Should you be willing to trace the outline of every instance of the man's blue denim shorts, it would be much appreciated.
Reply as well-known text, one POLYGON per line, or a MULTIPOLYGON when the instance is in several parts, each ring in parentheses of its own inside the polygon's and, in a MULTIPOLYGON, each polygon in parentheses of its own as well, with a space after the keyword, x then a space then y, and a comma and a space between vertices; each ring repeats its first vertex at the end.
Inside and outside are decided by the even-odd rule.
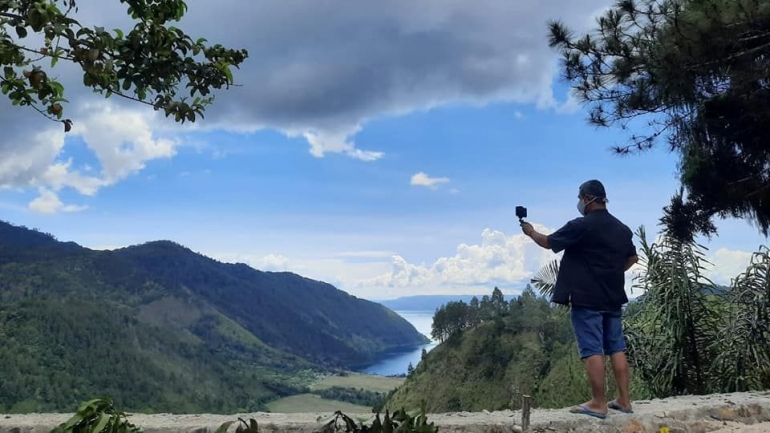
POLYGON ((610 311, 600 311, 572 306, 571 311, 571 320, 581 358, 582 359, 595 355, 603 355, 610 356, 616 353, 626 351, 626 346, 622 326, 622 310, 610 311))

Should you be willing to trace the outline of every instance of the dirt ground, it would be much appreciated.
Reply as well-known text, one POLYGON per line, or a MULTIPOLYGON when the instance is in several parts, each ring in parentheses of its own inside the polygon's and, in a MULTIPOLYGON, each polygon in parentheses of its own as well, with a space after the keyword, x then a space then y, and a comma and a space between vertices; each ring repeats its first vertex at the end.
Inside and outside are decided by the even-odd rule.
POLYGON ((731 423, 719 430, 712 432, 713 433, 770 433, 770 422, 766 423, 762 423, 750 425, 731 423))

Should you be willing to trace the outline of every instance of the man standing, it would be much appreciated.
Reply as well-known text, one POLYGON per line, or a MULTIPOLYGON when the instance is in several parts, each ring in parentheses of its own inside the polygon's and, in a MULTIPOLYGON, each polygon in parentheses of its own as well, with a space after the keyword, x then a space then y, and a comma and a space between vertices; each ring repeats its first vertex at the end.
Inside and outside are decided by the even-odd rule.
POLYGON ((632 412, 629 394, 629 371, 625 352, 626 348, 622 327, 622 307, 628 300, 624 287, 625 273, 638 259, 632 231, 619 220, 609 213, 606 206, 607 200, 604 186, 597 180, 589 180, 579 187, 577 208, 582 216, 568 222, 561 228, 550 235, 539 234, 530 223, 521 222, 522 231, 540 246, 557 252, 564 251, 553 293, 552 302, 571 306, 571 320, 579 351, 587 372, 592 392, 592 398, 589 402, 570 408, 570 412, 605 418, 609 408, 627 413, 632 412), (607 403, 604 387, 604 356, 610 357, 619 395, 617 399, 607 403))

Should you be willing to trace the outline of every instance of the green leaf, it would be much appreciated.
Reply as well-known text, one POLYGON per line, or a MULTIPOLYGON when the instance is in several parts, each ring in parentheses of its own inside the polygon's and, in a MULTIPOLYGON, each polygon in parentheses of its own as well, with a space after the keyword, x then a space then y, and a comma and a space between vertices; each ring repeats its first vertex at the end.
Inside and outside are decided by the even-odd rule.
POLYGON ((64 92, 64 88, 62 84, 56 81, 51 81, 49 84, 53 89, 55 93, 57 96, 61 96, 64 92))
MULTIPOLYGON (((73 416, 65 423, 63 425, 64 430, 68 430, 73 429, 71 428, 83 419, 84 418, 80 415, 78 414, 73 416)), ((78 411, 79 412, 83 411, 82 410, 82 409, 78 411)))
POLYGON ((15 30, 19 38, 23 38, 27 37, 27 33, 28 35, 26 28, 22 26, 16 26, 15 30))
POLYGON ((101 433, 102 431, 110 420, 110 417, 104 414, 100 414, 97 422, 95 427, 94 428, 91 432, 92 433, 101 433))
POLYGON ((228 429, 234 422, 235 421, 228 421, 219 426, 215 432, 216 433, 226 433, 228 429))

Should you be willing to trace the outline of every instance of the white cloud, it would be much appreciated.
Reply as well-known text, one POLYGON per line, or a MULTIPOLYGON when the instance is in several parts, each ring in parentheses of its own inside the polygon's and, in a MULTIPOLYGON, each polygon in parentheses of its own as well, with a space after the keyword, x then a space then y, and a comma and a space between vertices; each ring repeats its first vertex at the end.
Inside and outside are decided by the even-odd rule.
MULTIPOLYGON (((153 129, 157 125, 154 111, 137 108, 120 108, 106 100, 96 104, 84 105, 78 111, 78 121, 66 136, 60 127, 47 124, 38 132, 31 134, 10 134, 0 145, 0 187, 11 188, 37 188, 41 191, 39 197, 29 204, 28 209, 37 212, 48 213, 82 211, 84 207, 64 205, 58 198, 58 191, 68 187, 83 195, 93 196, 100 190, 144 169, 147 162, 158 158, 169 158, 175 155, 177 143, 170 139, 154 137, 153 129), (100 165, 100 171, 89 165, 77 170, 72 158, 65 160, 60 159, 67 145, 67 139, 80 138, 95 155, 100 165)), ((7 117, 0 117, 2 123, 14 123, 20 112, 18 107, 11 108, 7 117)))
POLYGON ((429 177, 426 173, 422 172, 418 172, 411 177, 410 184, 414 186, 422 186, 434 189, 440 184, 449 183, 450 179, 443 177, 429 177))
MULTIPOLYGON (((495 285, 503 290, 521 289, 539 269, 557 256, 548 250, 542 249, 524 234, 507 235, 500 231, 485 229, 481 236, 481 243, 472 245, 462 244, 457 247, 454 255, 439 258, 429 265, 411 263, 401 255, 393 255, 390 272, 379 275, 369 279, 358 281, 355 285, 356 290, 377 295, 381 298, 401 296, 418 293, 486 293, 495 285)), ((549 233, 552 231, 542 226, 535 226, 540 232, 549 233)))
MULTIPOLYGON (((0 186, 7 188, 35 186, 41 186, 48 170, 64 146, 64 132, 48 127, 26 135, 19 134, 10 137, 6 136, 0 145, 0 186)), ((13 132, 11 121, 2 128, 13 132)), ((19 110, 18 106, 13 108, 7 103, 8 109, 19 110)))
MULTIPOLYGON (((328 282, 356 296, 372 299, 385 299, 420 294, 488 294, 495 285, 510 295, 518 293, 541 268, 552 260, 560 258, 561 254, 555 254, 538 246, 528 237, 519 232, 510 234, 488 228, 482 231, 479 243, 458 245, 453 253, 438 257, 429 263, 416 263, 409 260, 403 254, 386 251, 364 251, 332 252, 311 257, 287 256, 280 254, 215 254, 211 256, 226 262, 242 262, 261 270, 287 270, 311 278, 328 282)), ((638 296, 643 292, 632 288, 632 279, 641 268, 637 263, 626 275, 626 290, 631 298, 638 296)), ((536 229, 542 233, 552 233, 552 229, 536 224, 536 229)))
POLYGON ((29 209, 34 212, 44 214, 53 214, 59 212, 79 212, 87 209, 87 206, 70 205, 66 205, 61 201, 56 193, 48 189, 41 188, 40 195, 29 203, 29 209))
POLYGON ((343 153, 353 158, 367 162, 376 161, 384 156, 383 152, 363 150, 356 148, 350 139, 354 132, 345 131, 332 133, 326 132, 304 132, 303 135, 310 145, 310 154, 317 158, 322 158, 328 153, 343 153))
POLYGON ((521 120, 525 118, 525 116, 522 112, 517 110, 517 111, 514 112, 514 118, 518 120, 521 120))
POLYGON ((707 267, 706 276, 716 284, 729 285, 732 279, 744 272, 750 263, 753 254, 750 252, 720 248, 706 259, 713 265, 707 267))
POLYGON ((96 177, 84 175, 82 172, 71 170, 72 162, 72 158, 65 162, 55 162, 48 167, 42 177, 44 183, 56 190, 66 187, 72 187, 80 193, 84 195, 93 196, 102 187, 108 183, 103 180, 96 177))
POLYGON ((81 137, 96 155, 101 165, 101 174, 104 182, 109 185, 143 169, 148 161, 173 157, 176 153, 177 142, 170 139, 153 137, 153 119, 155 112, 141 107, 134 109, 123 109, 105 101, 85 106, 82 111, 88 114, 88 121, 77 123, 71 132, 81 137))
POLYGON ((581 108, 581 101, 580 97, 574 89, 568 90, 566 99, 556 107, 555 111, 560 114, 572 114, 578 112, 581 108))

